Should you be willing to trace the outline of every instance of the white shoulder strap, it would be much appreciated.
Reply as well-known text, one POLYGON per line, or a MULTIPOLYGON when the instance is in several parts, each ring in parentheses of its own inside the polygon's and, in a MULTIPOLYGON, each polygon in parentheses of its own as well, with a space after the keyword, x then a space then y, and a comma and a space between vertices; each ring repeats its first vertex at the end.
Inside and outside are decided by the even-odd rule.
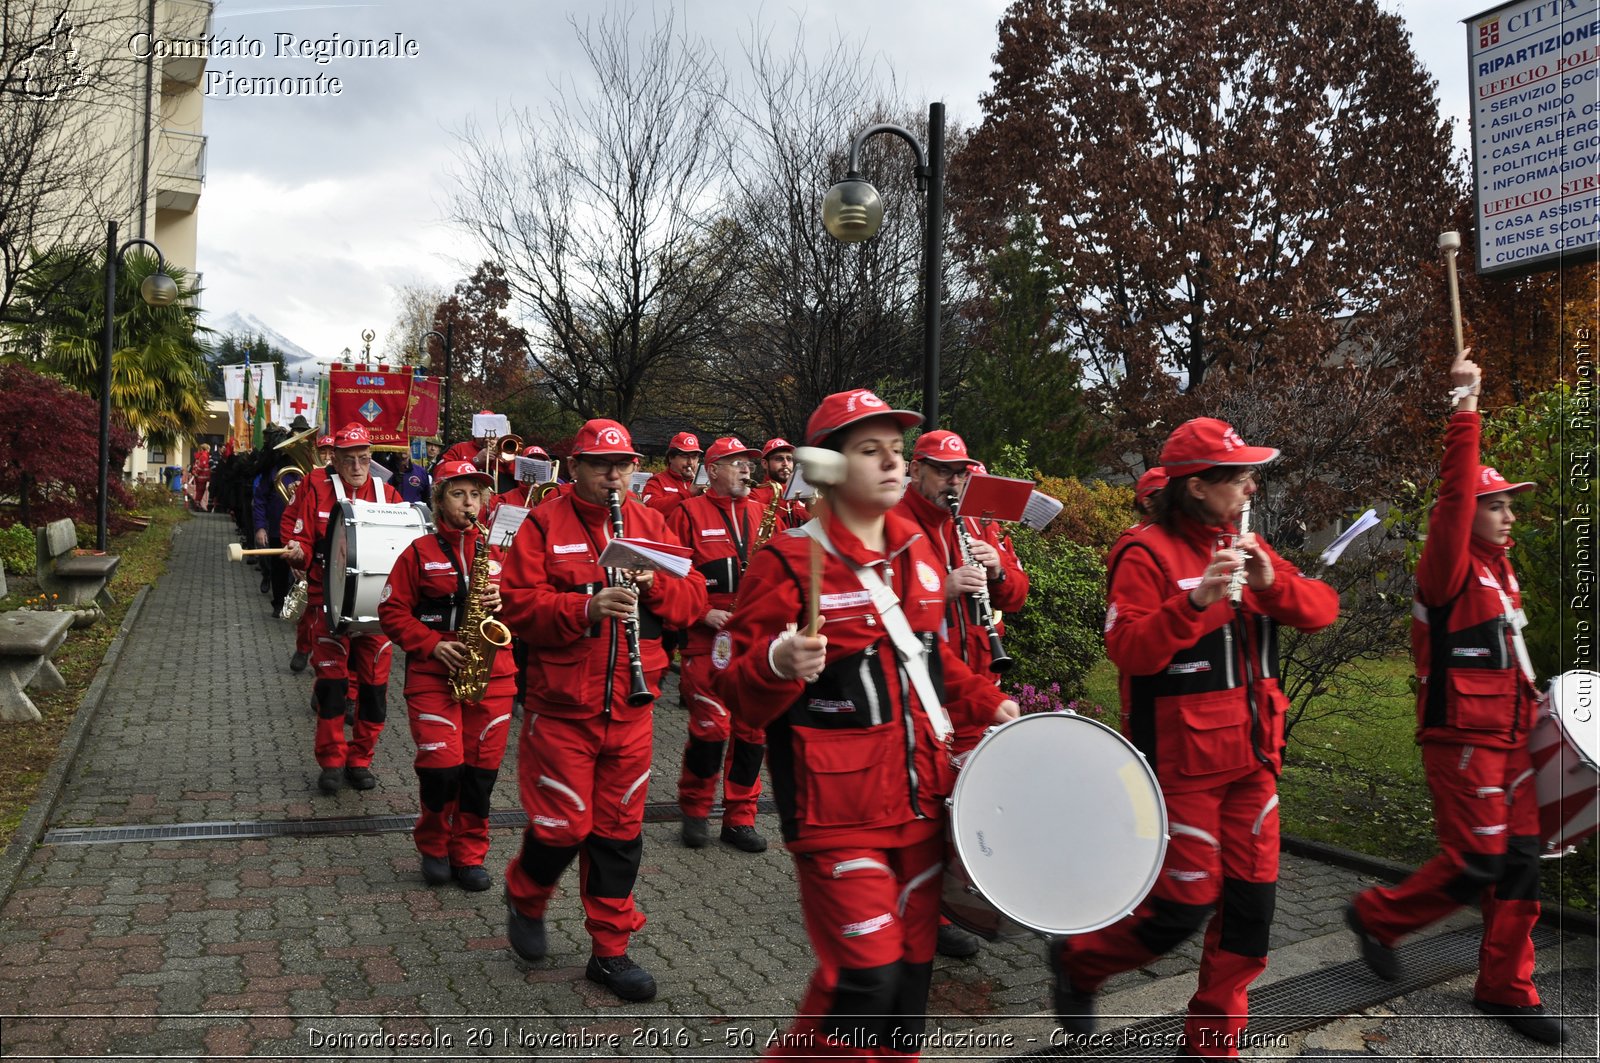
POLYGON ((912 630, 895 593, 872 568, 857 565, 840 555, 822 528, 819 519, 813 518, 802 529, 815 539, 832 555, 847 564, 855 574, 882 620, 900 661, 939 740, 943 741, 954 732, 948 715, 936 693, 923 656, 923 643, 912 630))
POLYGON ((1531 660, 1522 632, 1528 621, 1523 610, 1515 608, 1511 600, 1487 566, 1485 572, 1501 600, 1504 617, 1511 631, 1513 643, 1520 667, 1531 685, 1538 686, 1531 660))

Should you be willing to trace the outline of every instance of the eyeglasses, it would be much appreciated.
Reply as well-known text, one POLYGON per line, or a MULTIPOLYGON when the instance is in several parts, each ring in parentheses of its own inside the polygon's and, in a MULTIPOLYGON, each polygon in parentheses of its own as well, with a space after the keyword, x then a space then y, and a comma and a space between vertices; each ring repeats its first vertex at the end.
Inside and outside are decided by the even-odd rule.
POLYGON ((727 467, 739 471, 749 471, 755 468, 755 463, 748 460, 726 460, 715 463, 718 467, 727 467))
POLYGON ((372 454, 348 454, 335 451, 335 460, 348 463, 365 464, 369 464, 372 460, 372 454))
POLYGON ((636 459, 629 459, 618 461, 607 461, 603 459, 586 457, 578 459, 585 465, 598 471, 603 471, 609 474, 628 472, 635 465, 636 459))
POLYGON ((971 467, 966 465, 954 466, 924 459, 922 463, 924 467, 932 472, 941 479, 960 479, 971 476, 971 467))

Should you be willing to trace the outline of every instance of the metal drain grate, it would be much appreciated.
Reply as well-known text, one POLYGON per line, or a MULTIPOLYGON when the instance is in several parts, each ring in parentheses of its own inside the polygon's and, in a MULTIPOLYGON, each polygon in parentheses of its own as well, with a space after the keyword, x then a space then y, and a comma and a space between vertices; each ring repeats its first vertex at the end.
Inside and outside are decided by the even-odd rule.
MULTIPOLYGON (((1394 982, 1379 981, 1361 960, 1353 960, 1299 975, 1251 991, 1248 1037, 1262 1039, 1314 1029, 1342 1016, 1357 1015, 1388 1000, 1476 970, 1482 930, 1473 928, 1421 939, 1398 948, 1404 976, 1394 982)), ((1018 1060, 1046 1057, 1099 1058, 1171 1058, 1183 1040, 1184 1015, 1159 1016, 1108 1032, 1110 1044, 1081 1048, 1075 1045, 1055 1046, 1014 1059, 1018 1060)), ((1561 937, 1541 925, 1532 934, 1537 949, 1558 946, 1561 937)))
MULTIPOLYGON (((415 827, 415 815, 391 815, 250 821, 232 821, 134 826, 64 827, 48 830, 41 840, 41 845, 81 845, 144 842, 307 837, 409 832, 415 827)), ((645 805, 645 823, 675 822, 681 814, 676 802, 654 802, 645 805)), ((526 822, 526 814, 520 810, 503 809, 490 812, 490 827, 519 828, 526 822)), ((756 810, 761 813, 772 813, 776 808, 770 799, 759 799, 756 810)), ((719 804, 712 812, 713 818, 722 814, 719 804)))

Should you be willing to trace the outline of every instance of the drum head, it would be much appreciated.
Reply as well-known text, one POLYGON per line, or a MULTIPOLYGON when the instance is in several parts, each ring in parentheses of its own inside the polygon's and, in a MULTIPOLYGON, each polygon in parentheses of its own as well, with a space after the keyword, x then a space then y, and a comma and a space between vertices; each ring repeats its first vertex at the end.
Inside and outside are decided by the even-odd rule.
POLYGON ((325 608, 330 632, 336 635, 344 634, 345 619, 350 615, 347 593, 353 593, 355 581, 347 579, 348 568, 356 562, 351 555, 350 521, 354 511, 349 502, 335 502, 329 521, 329 542, 327 570, 325 574, 324 591, 325 608))
POLYGON ((1109 925, 1131 911, 1155 884, 1167 845, 1167 820, 1159 785, 1143 757, 1120 734, 1090 719, 1067 713, 1025 715, 990 732, 967 758, 952 796, 951 839, 975 888, 1006 917, 1030 929, 1051 935, 1083 933, 1109 925))
POLYGON ((1552 679, 1550 686, 1550 710, 1576 753, 1591 766, 1600 766, 1600 673, 1584 670, 1567 671, 1552 679))

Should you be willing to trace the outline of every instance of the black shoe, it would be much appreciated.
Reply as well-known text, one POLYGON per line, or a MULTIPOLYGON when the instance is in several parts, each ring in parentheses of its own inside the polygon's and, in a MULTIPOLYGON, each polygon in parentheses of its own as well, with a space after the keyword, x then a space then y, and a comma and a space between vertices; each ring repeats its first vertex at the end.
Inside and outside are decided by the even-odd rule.
POLYGON ((300 652, 295 652, 291 658, 290 667, 292 672, 297 673, 302 673, 306 668, 309 660, 308 654, 300 652))
POLYGON ((1367 929, 1361 920, 1353 903, 1346 905, 1344 916, 1347 927, 1357 936, 1362 958, 1371 971, 1381 980, 1393 982, 1401 976, 1400 966, 1396 952, 1392 947, 1382 945, 1367 929))
POLYGON ((721 841, 747 853, 758 853, 766 851, 768 844, 766 838, 757 832, 752 825, 734 826, 724 825, 719 833, 721 841))
POLYGON ((330 794, 336 793, 343 787, 344 769, 336 767, 327 767, 320 770, 317 782, 317 786, 323 793, 330 794))
POLYGON ((1499 1018, 1514 1030, 1526 1037, 1547 1044, 1556 1045, 1563 1044, 1567 1038, 1566 1028, 1560 1019, 1548 1013, 1542 1004, 1523 1006, 1500 1004, 1475 998, 1472 1003, 1481 1012, 1499 1018))
POLYGON ((363 791, 372 789, 378 784, 374 775, 367 767, 347 766, 343 771, 352 788, 363 791))
POLYGON ((648 1002, 656 996, 657 986, 653 977, 625 954, 614 957, 591 956, 586 967, 586 977, 590 980, 602 984, 622 1000, 633 1002, 648 1002))
POLYGON ((452 866, 451 872, 456 882, 465 890, 471 892, 479 892, 488 890, 492 883, 490 875, 482 865, 452 866))
POLYGON ((684 846, 691 849, 697 849, 705 847, 710 841, 708 818, 683 815, 681 819, 682 824, 681 839, 684 846))
POLYGON ((270 593, 271 589, 271 581, 269 575, 263 575, 261 580, 260 589, 260 593, 270 593))
POLYGON ((449 861, 447 857, 435 857, 424 854, 421 858, 421 872, 424 882, 431 886, 441 885, 451 881, 452 871, 449 861))
POLYGON ((512 907, 508 898, 507 936, 511 947, 515 954, 522 959, 531 962, 542 960, 548 954, 548 942, 543 918, 525 916, 512 907))
POLYGON ((977 936, 952 923, 938 926, 936 951, 940 955, 953 958, 968 958, 975 955, 979 949, 979 940, 977 936))
POLYGON ((1094 1033, 1096 1021, 1095 1014, 1095 993, 1083 992, 1074 988, 1063 960, 1062 943, 1058 940, 1049 940, 1047 944, 1047 957, 1053 976, 1053 1005, 1058 1022, 1063 1032, 1074 1036, 1085 1037, 1094 1033))

